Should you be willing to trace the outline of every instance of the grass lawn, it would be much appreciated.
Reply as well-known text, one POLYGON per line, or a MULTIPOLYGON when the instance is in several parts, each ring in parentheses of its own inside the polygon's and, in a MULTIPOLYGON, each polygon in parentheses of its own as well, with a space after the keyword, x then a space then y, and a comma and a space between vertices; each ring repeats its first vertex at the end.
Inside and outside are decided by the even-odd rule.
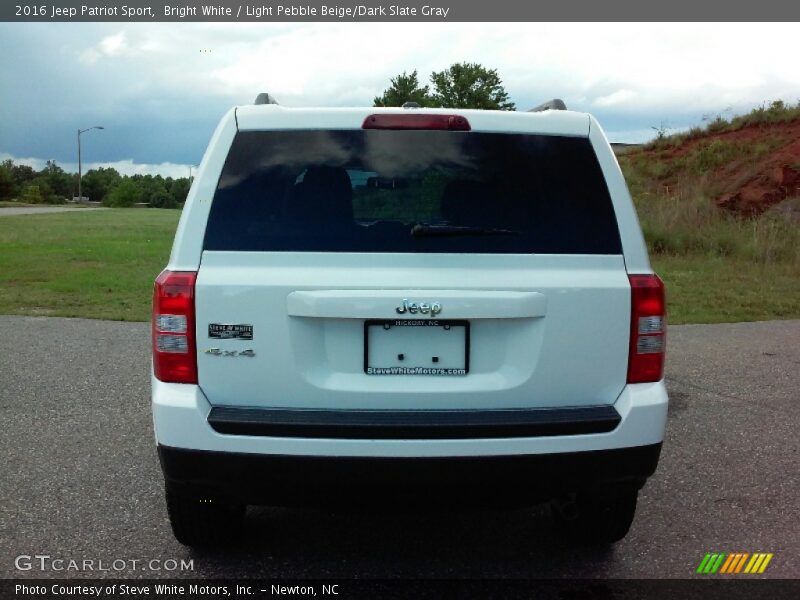
MULTIPOLYGON (((0 217, 0 314, 46 315, 144 321, 149 319, 153 279, 166 263, 180 212, 176 210, 116 209, 101 211, 0 217)), ((667 283, 669 323, 703 323, 800 318, 800 274, 795 266, 783 262, 761 263, 740 259, 658 255, 653 257, 654 267, 667 283)))
POLYGON ((666 283, 668 322, 672 324, 695 323, 715 323, 800 318, 800 271, 793 265, 781 262, 761 264, 740 259, 685 256, 651 256, 652 266, 666 283))
POLYGON ((0 217, 0 314, 45 315, 143 321, 149 319, 153 280, 167 262, 180 211, 176 210, 114 209, 115 210, 0 217))

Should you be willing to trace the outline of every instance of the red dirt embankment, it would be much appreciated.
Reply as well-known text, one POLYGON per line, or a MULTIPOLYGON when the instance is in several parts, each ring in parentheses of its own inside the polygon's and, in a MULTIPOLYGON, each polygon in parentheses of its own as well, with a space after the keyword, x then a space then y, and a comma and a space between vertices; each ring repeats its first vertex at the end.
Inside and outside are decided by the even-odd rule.
MULTIPOLYGON (((684 140, 680 145, 667 148, 644 150, 648 160, 676 162, 683 164, 693 164, 697 174, 697 155, 704 150, 714 149, 714 142, 724 142, 716 147, 724 146, 731 154, 730 159, 702 173, 706 189, 714 190, 713 198, 718 206, 745 216, 756 216, 786 199, 800 197, 800 120, 785 122, 749 125, 737 130, 714 133, 705 132, 700 136, 684 140)), ((672 186, 687 175, 678 169, 663 184, 672 186)))

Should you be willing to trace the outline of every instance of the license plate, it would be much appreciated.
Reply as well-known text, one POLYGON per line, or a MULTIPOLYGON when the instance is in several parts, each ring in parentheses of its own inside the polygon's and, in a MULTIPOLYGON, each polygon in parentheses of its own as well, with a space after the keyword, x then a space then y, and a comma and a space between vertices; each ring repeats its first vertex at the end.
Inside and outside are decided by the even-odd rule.
POLYGON ((400 320, 367 320, 364 325, 364 372, 369 375, 410 375, 459 376, 466 375, 469 370, 469 322, 464 320, 439 320, 435 319, 419 320, 398 319, 400 320))

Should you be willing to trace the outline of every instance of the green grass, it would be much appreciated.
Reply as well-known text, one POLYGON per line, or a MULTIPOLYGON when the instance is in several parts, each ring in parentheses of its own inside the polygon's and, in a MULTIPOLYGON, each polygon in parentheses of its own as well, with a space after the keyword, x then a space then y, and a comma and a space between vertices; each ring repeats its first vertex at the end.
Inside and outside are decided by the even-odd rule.
POLYGON ((0 217, 0 314, 43 315, 139 321, 149 320, 153 280, 167 262, 172 240, 180 213, 176 210, 115 209, 106 211, 81 211, 75 214, 65 213, 0 217))
POLYGON ((652 267, 664 280, 667 292, 668 320, 669 324, 733 322, 800 318, 800 273, 794 266, 783 263, 758 263, 752 261, 710 256, 675 256, 655 255, 651 257, 652 267))
MULTIPOLYGON (((166 263, 180 212, 175 210, 114 209, 105 211, 0 217, 0 314, 44 315, 138 321, 148 321, 153 280, 166 263)), ((800 318, 800 270, 790 257, 770 258, 762 253, 725 255, 708 246, 689 244, 673 254, 653 253, 653 266, 667 283, 669 323, 703 323, 800 318)), ((742 235, 742 231, 732 230, 731 235, 742 235)))
MULTIPOLYGON (((671 195, 643 193, 634 197, 641 225, 651 255, 686 256, 700 259, 720 257, 756 264, 782 264, 792 267, 800 275, 800 228, 794 218, 785 214, 779 205, 756 218, 742 218, 717 208, 706 194, 698 192, 693 194, 681 194, 671 195)), ((783 203, 788 207, 797 201, 790 198, 783 203)))

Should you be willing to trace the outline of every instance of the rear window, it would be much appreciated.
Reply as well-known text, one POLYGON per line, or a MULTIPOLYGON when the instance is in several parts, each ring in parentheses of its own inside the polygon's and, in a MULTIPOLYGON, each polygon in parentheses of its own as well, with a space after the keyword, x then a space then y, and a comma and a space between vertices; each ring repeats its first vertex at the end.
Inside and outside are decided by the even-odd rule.
POLYGON ((233 251, 316 251, 335 252, 621 254, 619 234, 608 190, 592 147, 587 138, 444 131, 326 130, 322 131, 265 131, 237 133, 226 161, 212 204, 204 241, 204 250, 233 251))

